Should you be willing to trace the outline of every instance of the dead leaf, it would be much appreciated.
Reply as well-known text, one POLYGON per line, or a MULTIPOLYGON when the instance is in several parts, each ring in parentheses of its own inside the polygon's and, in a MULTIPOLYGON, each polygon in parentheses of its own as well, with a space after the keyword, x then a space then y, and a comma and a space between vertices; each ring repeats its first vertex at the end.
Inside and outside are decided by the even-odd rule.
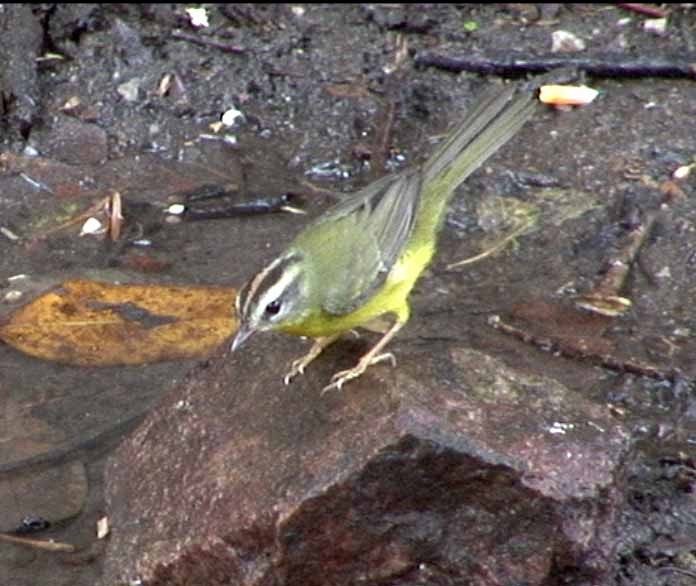
POLYGON ((91 366, 134 364, 206 356, 235 332, 237 324, 233 309, 236 290, 229 288, 135 285, 117 285, 85 280, 70 280, 18 310, 0 328, 0 338, 19 350, 36 357, 68 364, 91 366))

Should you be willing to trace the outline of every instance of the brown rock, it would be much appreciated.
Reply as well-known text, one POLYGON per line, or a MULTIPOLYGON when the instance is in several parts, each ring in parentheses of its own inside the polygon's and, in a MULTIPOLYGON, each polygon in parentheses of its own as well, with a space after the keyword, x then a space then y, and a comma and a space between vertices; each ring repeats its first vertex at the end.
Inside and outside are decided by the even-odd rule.
POLYGON ((398 345, 399 368, 376 366, 341 391, 319 396, 332 371, 355 360, 354 344, 342 341, 314 363, 304 378, 284 388, 281 367, 300 352, 298 340, 266 335, 234 356, 219 357, 191 374, 120 448, 107 467, 107 503, 113 531, 105 560, 104 586, 139 579, 145 584, 339 585, 372 584, 545 584, 560 567, 600 578, 609 568, 614 521, 621 508, 621 471, 630 449, 628 435, 604 410, 551 379, 520 374, 488 356, 465 348, 433 343, 429 354, 398 345))
POLYGON ((38 142, 39 149, 49 157, 71 164, 78 165, 101 164, 106 160, 108 153, 107 136, 105 131, 95 124, 81 121, 66 115, 56 115, 56 122, 50 130, 42 134, 38 142))

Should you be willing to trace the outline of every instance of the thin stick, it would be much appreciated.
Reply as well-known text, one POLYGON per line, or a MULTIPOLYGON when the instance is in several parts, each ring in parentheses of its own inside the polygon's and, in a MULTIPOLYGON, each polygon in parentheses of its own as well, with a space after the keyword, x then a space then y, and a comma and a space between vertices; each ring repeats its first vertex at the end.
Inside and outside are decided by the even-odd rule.
POLYGON ((653 5, 641 3, 618 3, 617 6, 633 12, 654 18, 663 18, 668 16, 669 12, 653 5))
POLYGON ((245 53, 245 49, 241 47, 222 42, 208 37, 192 35, 178 30, 173 30, 170 34, 174 39, 181 40, 204 46, 212 47, 220 50, 226 52, 237 54, 245 53))
POLYGON ((534 224, 534 220, 529 220, 528 222, 516 229, 511 233, 506 236, 492 247, 472 257, 447 265, 446 270, 452 270, 459 267, 479 261, 495 253, 505 247, 507 243, 521 235, 534 224))
POLYGON ((518 76, 530 73, 546 72, 562 67, 571 66, 595 76, 615 78, 619 77, 640 78, 650 77, 687 78, 696 78, 696 55, 666 55, 659 57, 650 57, 630 59, 624 55, 610 54, 598 55, 591 57, 549 55, 545 56, 533 56, 519 52, 496 53, 484 56, 469 55, 463 56, 452 56, 423 51, 415 57, 415 63, 420 66, 433 67, 457 73, 465 71, 491 75, 518 76))
POLYGON ((667 380, 673 382, 683 377, 678 370, 665 371, 651 364, 640 363, 630 360, 623 360, 614 356, 592 352, 578 345, 563 343, 548 337, 538 336, 515 327, 502 321, 498 315, 494 315, 489 318, 489 324, 496 329, 543 350, 559 354, 569 359, 585 359, 598 364, 603 367, 620 372, 634 374, 660 380, 667 380))
POLYGON ((38 540, 17 536, 11 535, 4 533, 0 533, 0 541, 4 541, 14 543, 48 551, 67 552, 74 552, 76 549, 74 545, 68 543, 60 542, 38 540))
POLYGON ((624 245, 606 264, 608 268, 602 277, 589 293, 579 295, 576 302, 577 306, 592 312, 612 317, 622 314, 631 307, 630 299, 620 296, 619 293, 625 282, 632 266, 645 240, 651 231, 659 214, 657 211, 649 211, 642 222, 638 223, 629 233, 624 245))

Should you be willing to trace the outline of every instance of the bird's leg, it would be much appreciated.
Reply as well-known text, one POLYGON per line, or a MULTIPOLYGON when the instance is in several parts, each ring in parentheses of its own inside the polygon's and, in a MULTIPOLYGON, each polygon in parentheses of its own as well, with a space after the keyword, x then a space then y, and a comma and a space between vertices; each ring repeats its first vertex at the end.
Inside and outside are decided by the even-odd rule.
POLYGON ((303 374, 306 367, 316 358, 320 355, 322 351, 339 337, 339 333, 334 335, 316 338, 312 346, 306 355, 292 362, 290 371, 285 376, 283 379, 284 384, 288 385, 293 378, 299 374, 303 374))
POLYGON ((362 375, 369 366, 384 361, 389 360, 394 367, 397 364, 393 353, 380 353, 386 345, 406 323, 405 320, 397 319, 397 321, 387 330, 379 341, 365 354, 361 357, 356 366, 350 369, 337 372, 332 377, 332 382, 322 390, 322 394, 331 389, 341 390, 342 386, 347 382, 362 375))

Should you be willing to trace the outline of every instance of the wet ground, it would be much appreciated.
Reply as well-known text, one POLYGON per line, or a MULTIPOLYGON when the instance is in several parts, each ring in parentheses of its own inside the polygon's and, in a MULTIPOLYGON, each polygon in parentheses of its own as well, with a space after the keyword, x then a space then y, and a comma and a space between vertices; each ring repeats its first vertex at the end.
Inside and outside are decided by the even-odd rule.
MULTIPOLYGON (((175 200, 210 185, 225 187, 242 202, 289 193, 313 216, 336 198, 331 192, 350 191, 382 173, 380 161, 395 169, 426 157, 436 139, 492 78, 413 64, 423 52, 487 58, 512 49, 529 56, 550 55, 552 32, 569 30, 586 42, 582 55, 679 59, 696 54, 696 12, 685 6, 672 7, 664 33, 646 31, 647 16, 612 6, 509 5, 479 6, 209 6, 210 26, 196 29, 182 6, 4 6, 0 12, 5 47, 12 57, 1 68, 0 248, 1 317, 65 279, 79 277, 114 282, 237 286, 278 251, 307 220, 303 215, 281 214, 173 224, 165 222, 165 209, 175 200), (118 241, 78 235, 80 225, 53 230, 116 189, 124 199, 124 234, 118 241), (244 113, 233 127, 213 127, 231 109, 244 113), (400 38, 407 41, 406 59, 398 61, 400 38)), ((628 503, 617 548, 615 584, 686 585, 696 580, 696 405, 694 394, 696 219, 694 173, 683 179, 673 173, 695 162, 696 87, 693 80, 637 73, 631 78, 592 76, 585 81, 602 93, 592 106, 565 112, 546 110, 468 182, 452 207, 436 261, 414 291, 412 319, 400 339, 416 346, 456 337, 523 370, 542 372, 602 404, 633 431, 640 450, 630 468, 628 503), (631 308, 619 317, 592 316, 574 309, 574 298, 597 287, 612 260, 621 257, 642 225, 650 228, 618 296, 632 300, 631 308), (520 225, 517 219, 536 221, 500 252, 455 271, 446 267, 489 248, 520 225), (493 313, 511 328, 507 334, 488 325, 493 313)), ((77 544, 79 553, 48 552, 3 543, 0 547, 0 582, 20 585, 93 584, 100 571, 99 545, 94 538, 94 524, 101 512, 101 469, 113 445, 195 364, 194 360, 125 367, 94 368, 60 365, 28 357, 0 345, 4 448, 0 454, 1 530, 11 530, 24 516, 43 511, 54 527, 33 536, 77 544), (59 487, 50 499, 36 498, 59 487)))

